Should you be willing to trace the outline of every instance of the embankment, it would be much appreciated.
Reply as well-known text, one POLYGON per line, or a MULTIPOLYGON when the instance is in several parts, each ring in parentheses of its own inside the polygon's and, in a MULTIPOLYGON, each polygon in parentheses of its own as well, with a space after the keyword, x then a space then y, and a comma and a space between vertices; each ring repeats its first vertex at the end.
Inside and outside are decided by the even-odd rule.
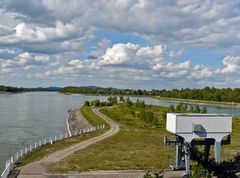
POLYGON ((75 108, 71 110, 68 115, 67 120, 67 129, 69 133, 69 135, 75 135, 73 134, 78 133, 82 130, 89 128, 93 127, 92 126, 83 116, 82 113, 81 113, 79 108, 75 108))

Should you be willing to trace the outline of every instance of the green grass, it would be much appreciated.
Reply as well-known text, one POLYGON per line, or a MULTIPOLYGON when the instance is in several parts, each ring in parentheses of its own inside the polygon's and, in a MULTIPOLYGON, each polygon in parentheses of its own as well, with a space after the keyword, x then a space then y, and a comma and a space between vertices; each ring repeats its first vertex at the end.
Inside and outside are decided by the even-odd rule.
MULTIPOLYGON (((147 106, 146 111, 152 111, 155 117, 157 117, 160 124, 157 125, 157 127, 145 122, 132 114, 133 112, 138 113, 139 109, 134 107, 132 108, 128 108, 123 106, 119 106, 114 108, 105 108, 101 110, 101 112, 111 118, 118 123, 119 123, 121 128, 119 133, 99 143, 94 144, 86 149, 77 152, 52 166, 51 171, 61 172, 76 171, 78 172, 94 170, 113 170, 136 169, 142 169, 146 170, 157 169, 162 169, 169 168, 169 164, 175 162, 175 148, 166 146, 163 143, 163 139, 165 135, 175 138, 174 135, 167 133, 165 127, 165 121, 162 116, 168 109, 164 107, 154 106, 147 106)), ((233 122, 232 144, 224 146, 222 152, 223 160, 230 160, 240 147, 240 119, 234 119, 233 122)))
POLYGON ((175 152, 173 147, 168 147, 163 144, 164 135, 168 135, 165 130, 165 121, 161 116, 167 109, 163 107, 147 107, 146 110, 154 111, 154 115, 158 118, 160 123, 159 127, 156 127, 145 122, 141 119, 132 115, 132 111, 137 112, 140 110, 136 108, 131 109, 121 106, 113 108, 106 108, 100 111, 119 123, 121 128, 118 134, 93 145, 83 150, 75 152, 74 154, 52 166, 51 171, 65 172, 72 171, 77 171, 79 172, 93 170, 111 170, 134 169, 151 169, 168 168, 170 163, 174 162, 175 158, 174 159, 175 152))
POLYGON ((18 163, 15 165, 19 166, 22 166, 27 164, 31 162, 37 161, 50 154, 54 152, 68 147, 74 144, 76 144, 80 142, 94 137, 100 135, 104 133, 106 131, 100 130, 99 131, 88 133, 82 136, 76 136, 66 139, 58 141, 51 145, 52 144, 49 144, 45 145, 29 154, 22 160, 18 163))
POLYGON ((90 106, 87 106, 83 105, 80 109, 81 112, 85 119, 87 119, 89 123, 93 126, 97 126, 105 124, 107 126, 109 125, 106 122, 93 112, 90 106))

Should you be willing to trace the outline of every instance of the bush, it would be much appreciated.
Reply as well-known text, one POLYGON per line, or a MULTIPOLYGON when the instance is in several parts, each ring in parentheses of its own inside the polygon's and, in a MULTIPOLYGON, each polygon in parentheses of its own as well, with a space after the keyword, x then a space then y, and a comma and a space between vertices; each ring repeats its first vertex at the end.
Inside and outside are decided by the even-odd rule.
POLYGON ((199 164, 197 165, 192 166, 190 173, 190 178, 211 178, 213 177, 213 173, 209 172, 207 169, 202 166, 202 165, 199 164))
POLYGON ((141 110, 140 113, 140 118, 143 120, 147 119, 146 118, 146 114, 145 110, 141 110))
POLYGON ((102 102, 101 101, 100 106, 106 106, 108 104, 106 102, 102 102))
POLYGON ((107 102, 107 106, 113 106, 114 103, 112 102, 107 102))
POLYGON ((90 102, 89 101, 85 101, 84 105, 86 106, 90 106, 90 102))
POLYGON ((135 111, 131 110, 131 115, 135 117, 136 115, 135 116, 135 111))
POLYGON ((101 104, 100 100, 94 100, 93 103, 94 106, 100 106, 100 102, 101 104))
POLYGON ((163 171, 153 172, 147 171, 147 172, 144 176, 144 178, 163 178, 163 171))
POLYGON ((145 115, 146 118, 145 119, 147 123, 154 123, 155 124, 154 116, 153 112, 147 111, 145 115))

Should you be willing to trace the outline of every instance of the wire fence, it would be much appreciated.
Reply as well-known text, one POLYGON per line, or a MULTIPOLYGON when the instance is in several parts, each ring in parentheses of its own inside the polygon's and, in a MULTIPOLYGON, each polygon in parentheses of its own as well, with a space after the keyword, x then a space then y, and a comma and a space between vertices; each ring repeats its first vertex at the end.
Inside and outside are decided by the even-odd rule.
POLYGON ((57 136, 46 138, 42 140, 40 140, 20 150, 9 159, 6 161, 5 168, 0 177, 1 178, 7 178, 10 172, 13 168, 16 162, 17 163, 21 161, 21 160, 29 154, 39 149, 45 145, 52 144, 58 141, 73 137, 74 136, 79 136, 83 135, 87 133, 93 132, 98 130, 102 130, 105 129, 105 124, 94 127, 86 128, 87 129, 82 129, 78 131, 76 131, 72 134, 70 134, 67 132, 63 134, 61 134, 57 136))

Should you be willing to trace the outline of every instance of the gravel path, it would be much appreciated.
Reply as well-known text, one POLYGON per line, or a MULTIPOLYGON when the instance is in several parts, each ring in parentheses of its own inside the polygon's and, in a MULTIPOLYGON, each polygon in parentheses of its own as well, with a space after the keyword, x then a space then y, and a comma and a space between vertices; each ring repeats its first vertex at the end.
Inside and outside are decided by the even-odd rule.
MULTIPOLYGON (((21 171, 18 177, 21 178, 43 178, 56 177, 54 174, 49 173, 49 167, 53 164, 67 157, 77 151, 85 148, 93 144, 101 141, 107 138, 116 134, 119 130, 119 125, 117 124, 107 117, 99 112, 97 109, 93 109, 94 112, 107 122, 110 126, 110 130, 105 133, 101 135, 79 143, 69 147, 63 150, 60 150, 49 155, 48 155, 41 160, 34 162, 28 164, 19 168, 20 172, 21 171)), ((58 173, 57 177, 64 177, 65 177, 64 174, 60 176, 58 173)))

